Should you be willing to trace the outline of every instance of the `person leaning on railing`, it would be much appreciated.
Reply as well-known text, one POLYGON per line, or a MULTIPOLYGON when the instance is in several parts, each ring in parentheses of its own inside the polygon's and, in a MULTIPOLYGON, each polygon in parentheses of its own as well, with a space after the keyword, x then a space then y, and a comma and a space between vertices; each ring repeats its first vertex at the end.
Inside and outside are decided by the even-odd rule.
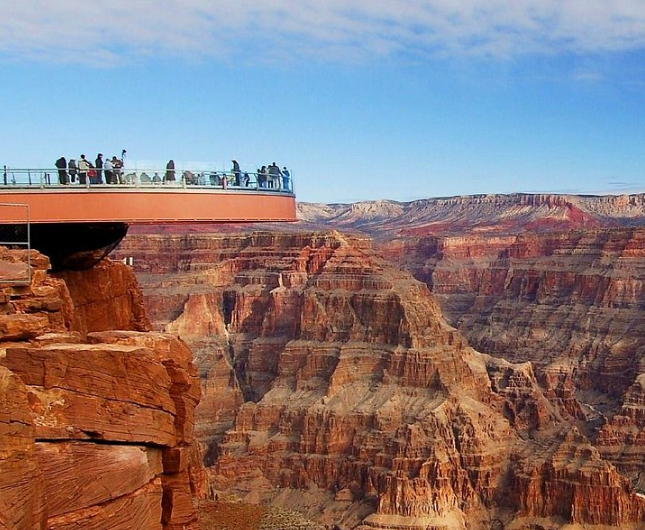
POLYGON ((262 166, 257 172, 258 176, 258 186, 261 188, 267 188, 268 173, 267 170, 266 166, 262 166))

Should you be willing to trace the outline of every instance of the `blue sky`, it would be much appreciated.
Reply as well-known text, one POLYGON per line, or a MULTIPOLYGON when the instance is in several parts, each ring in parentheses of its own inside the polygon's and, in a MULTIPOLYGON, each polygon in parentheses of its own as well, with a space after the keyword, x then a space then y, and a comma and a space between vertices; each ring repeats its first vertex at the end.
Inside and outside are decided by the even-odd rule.
POLYGON ((331 0, 27 0, 0 0, 0 63, 4 77, 0 89, 0 164, 16 167, 50 167, 59 156, 94 158, 99 151, 109 156, 128 150, 127 164, 140 168, 174 159, 178 165, 228 169, 235 157, 247 171, 275 161, 294 173, 298 200, 313 202, 347 202, 382 199, 402 200, 479 193, 542 192, 571 193, 629 193, 645 191, 645 1, 641 0, 331 0))

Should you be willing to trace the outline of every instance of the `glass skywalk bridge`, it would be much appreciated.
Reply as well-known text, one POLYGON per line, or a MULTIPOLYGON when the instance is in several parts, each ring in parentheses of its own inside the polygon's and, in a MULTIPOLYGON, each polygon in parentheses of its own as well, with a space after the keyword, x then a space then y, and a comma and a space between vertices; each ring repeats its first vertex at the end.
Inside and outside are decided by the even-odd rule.
POLYGON ((116 246, 127 233, 128 227, 133 224, 291 222, 296 221, 296 200, 291 180, 286 188, 282 180, 258 181, 255 174, 246 182, 236 181, 236 174, 184 171, 176 175, 177 180, 155 179, 155 172, 139 171, 135 173, 124 172, 117 184, 91 183, 91 176, 81 185, 77 177, 75 183, 61 184, 57 169, 5 169, 0 180, 0 228, 3 241, 11 241, 13 237, 30 241, 30 246, 49 256, 54 269, 73 268, 85 268, 99 261, 116 246))

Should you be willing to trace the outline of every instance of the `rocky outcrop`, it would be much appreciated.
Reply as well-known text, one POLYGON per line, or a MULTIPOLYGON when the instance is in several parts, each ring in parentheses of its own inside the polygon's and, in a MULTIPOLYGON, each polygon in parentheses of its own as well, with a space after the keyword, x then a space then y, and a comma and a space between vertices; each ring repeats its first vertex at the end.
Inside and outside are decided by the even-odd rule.
POLYGON ((530 361, 546 395, 562 414, 576 420, 579 429, 589 436, 602 456, 617 467, 640 490, 644 488, 641 432, 645 426, 640 413, 642 367, 645 354, 645 331, 641 323, 642 309, 645 305, 645 230, 638 228, 616 228, 534 234, 510 235, 485 234, 430 238, 422 241, 407 240, 408 249, 401 251, 399 245, 386 244, 389 259, 398 260, 416 276, 431 286, 448 320, 461 330, 475 348, 516 363, 530 361))
POLYGON ((555 514, 569 522, 582 525, 604 525, 612 527, 642 523, 645 518, 645 497, 639 494, 634 494, 628 479, 620 475, 612 465, 602 459, 598 451, 589 444, 588 440, 574 429, 565 434, 561 444, 552 452, 545 457, 537 459, 528 459, 518 462, 518 471, 513 475, 510 491, 513 492, 519 518, 551 517, 555 514))
POLYGON ((151 329, 143 302, 143 296, 136 277, 130 267, 118 267, 108 261, 102 261, 90 269, 81 271, 60 271, 53 276, 64 280, 74 304, 72 329, 85 335, 88 331, 123 330, 146 331, 151 329))
MULTIPOLYGON (((221 235, 195 234, 189 237, 129 236, 119 252, 133 257, 154 326, 177 333, 196 351, 206 397, 197 410, 198 435, 208 446, 209 472, 215 488, 253 498, 298 505, 322 523, 368 528, 501 528, 515 519, 514 528, 574 524, 643 525, 643 502, 629 479, 593 445, 599 414, 579 399, 579 363, 555 362, 481 354, 471 349, 461 333, 444 322, 438 301, 424 285, 377 256, 366 238, 330 233, 221 235)), ((444 254, 429 257, 426 266, 433 279, 444 254)), ((496 259, 510 262, 511 256, 531 255, 519 247, 496 259)), ((502 272, 502 292, 515 282, 502 272)), ((518 294, 533 283, 522 280, 517 284, 518 294)), ((470 276, 450 282, 457 288, 470 276)), ((481 247, 489 253, 491 245, 481 240, 481 247)), ((440 248, 437 240, 427 248, 440 248)))
POLYGON ((0 529, 38 529, 45 528, 46 516, 44 504, 44 487, 42 473, 38 463, 33 425, 29 409, 27 389, 20 379, 6 368, 0 365, 0 529))
POLYGON ((30 267, 30 283, 0 285, 2 314, 0 368, 0 528, 11 530, 45 530, 135 528, 143 530, 197 530, 198 520, 192 499, 205 493, 203 464, 194 440, 194 411, 200 396, 199 380, 190 350, 177 337, 134 330, 148 327, 132 273, 122 264, 106 262, 94 271, 49 275, 46 257, 17 251, 4 253, 2 259, 30 267), (103 319, 94 317, 93 311, 102 311, 103 319), (78 315, 75 305, 80 295, 78 315))

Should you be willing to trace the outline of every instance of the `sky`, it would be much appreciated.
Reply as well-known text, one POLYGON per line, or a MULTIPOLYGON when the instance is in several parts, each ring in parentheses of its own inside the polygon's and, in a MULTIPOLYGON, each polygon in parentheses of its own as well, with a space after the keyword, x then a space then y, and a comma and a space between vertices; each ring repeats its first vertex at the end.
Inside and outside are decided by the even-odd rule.
POLYGON ((249 172, 273 162, 291 169, 298 201, 336 203, 387 199, 399 201, 485 193, 540 193, 617 194, 645 192, 645 0, 94 0, 0 0, 0 164, 13 168, 52 167, 58 157, 94 159, 99 151, 110 157, 127 149, 126 168, 162 167, 172 158, 179 168, 230 170, 232 158, 249 172))

